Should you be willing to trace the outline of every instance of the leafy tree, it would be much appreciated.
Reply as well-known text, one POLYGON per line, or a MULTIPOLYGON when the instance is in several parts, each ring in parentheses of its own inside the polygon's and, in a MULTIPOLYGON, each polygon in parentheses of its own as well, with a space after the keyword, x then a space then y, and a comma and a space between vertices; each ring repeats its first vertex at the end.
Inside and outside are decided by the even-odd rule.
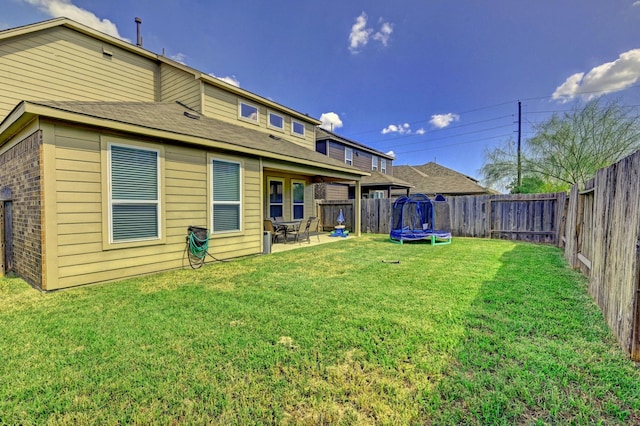
POLYGON ((581 106, 576 105, 571 111, 560 115, 556 113, 549 119, 536 127, 534 136, 523 143, 521 162, 523 180, 520 188, 515 181, 517 174, 517 153, 513 141, 487 151, 481 172, 489 185, 500 185, 510 188, 512 192, 564 190, 577 183, 582 187, 597 171, 640 149, 640 117, 629 108, 622 105, 617 101, 603 102, 599 97, 581 106))

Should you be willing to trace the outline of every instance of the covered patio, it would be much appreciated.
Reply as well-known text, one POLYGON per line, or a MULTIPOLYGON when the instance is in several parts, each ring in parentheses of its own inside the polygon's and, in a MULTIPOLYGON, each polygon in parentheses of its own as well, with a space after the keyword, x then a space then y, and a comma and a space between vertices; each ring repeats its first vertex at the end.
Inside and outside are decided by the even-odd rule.
POLYGON ((345 238, 341 237, 331 237, 329 232, 320 232, 318 235, 312 234, 307 242, 306 240, 300 242, 294 241, 288 241, 287 243, 279 242, 271 245, 271 253, 277 253, 323 244, 335 243, 358 237, 352 234, 345 238))

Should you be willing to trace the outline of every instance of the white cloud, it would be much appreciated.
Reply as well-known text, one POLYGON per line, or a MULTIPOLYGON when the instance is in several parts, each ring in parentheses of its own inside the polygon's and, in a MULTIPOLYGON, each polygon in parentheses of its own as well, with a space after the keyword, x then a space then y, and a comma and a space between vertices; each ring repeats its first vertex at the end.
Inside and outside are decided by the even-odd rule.
POLYGON ((388 155, 395 158, 396 156, 393 150, 391 150, 387 152, 386 155, 388 155))
POLYGON ((357 53, 360 46, 365 46, 368 42, 369 37, 373 30, 369 28, 366 28, 367 20, 367 16, 365 12, 362 12, 362 14, 356 18, 356 23, 352 27, 351 32, 349 36, 349 43, 350 41, 349 50, 353 53, 357 53))
POLYGON ((71 3, 71 0, 21 0, 24 2, 34 6, 53 17, 67 17, 73 20, 88 26, 94 29, 112 36, 128 41, 126 38, 121 37, 115 24, 107 19, 100 19, 93 13, 77 6, 71 3))
POLYGON ((187 55, 182 53, 176 53, 178 54, 168 57, 171 59, 181 64, 186 65, 186 63, 187 55))
POLYGON ((382 130, 382 134, 394 133, 403 134, 410 134, 411 132, 410 125, 407 123, 403 123, 405 124, 401 124, 395 125, 396 124, 391 124, 382 130))
POLYGON ((595 67, 586 73, 582 72, 574 74, 569 77, 559 86, 556 89, 552 95, 552 99, 557 100, 564 103, 576 97, 581 95, 589 99, 600 94, 611 93, 626 89, 636 83, 640 78, 640 49, 634 49, 623 53, 614 61, 605 63, 595 67))
POLYGON ((383 46, 387 46, 391 35, 393 31, 393 24, 387 22, 383 22, 382 18, 379 19, 381 25, 379 30, 374 33, 374 29, 366 26, 368 18, 365 12, 362 12, 356 19, 356 21, 353 25, 349 37, 349 49, 353 54, 357 54, 360 50, 360 49, 368 44, 371 38, 376 41, 379 41, 383 46))
POLYGON ((383 45, 383 46, 387 46, 388 44, 389 39, 393 30, 393 25, 387 22, 382 22, 382 23, 380 31, 376 32, 373 37, 374 40, 380 41, 383 45))
POLYGON ((635 7, 640 6, 640 0, 636 1, 631 5, 635 7))
POLYGON ((209 75, 225 82, 236 87, 240 87, 240 83, 239 80, 237 80, 235 76, 233 76, 219 77, 212 73, 209 73, 209 75))
POLYGON ((324 113, 319 117, 322 123, 319 127, 329 131, 334 131, 334 129, 340 128, 344 125, 338 114, 331 112, 324 113))
POLYGON ((437 114, 431 116, 430 124, 439 129, 447 127, 454 121, 459 121, 460 117, 459 115, 452 113, 448 113, 446 114, 437 114))
POLYGON ((422 135, 426 133, 426 131, 423 127, 415 131, 412 130, 409 123, 404 123, 402 124, 390 124, 380 132, 383 134, 395 133, 403 135, 406 134, 411 134, 422 135))

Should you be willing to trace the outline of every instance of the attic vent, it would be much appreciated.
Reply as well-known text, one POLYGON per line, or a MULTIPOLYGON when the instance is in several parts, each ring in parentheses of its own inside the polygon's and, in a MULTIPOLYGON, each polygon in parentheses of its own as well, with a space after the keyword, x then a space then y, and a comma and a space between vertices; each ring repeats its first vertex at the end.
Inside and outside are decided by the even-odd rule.
POLYGON ((281 140, 281 138, 276 136, 272 134, 269 134, 269 137, 272 139, 277 140, 281 140))
POLYGON ((184 111, 184 116, 185 116, 192 119, 199 120, 200 118, 200 116, 196 114, 188 112, 189 111, 184 111))

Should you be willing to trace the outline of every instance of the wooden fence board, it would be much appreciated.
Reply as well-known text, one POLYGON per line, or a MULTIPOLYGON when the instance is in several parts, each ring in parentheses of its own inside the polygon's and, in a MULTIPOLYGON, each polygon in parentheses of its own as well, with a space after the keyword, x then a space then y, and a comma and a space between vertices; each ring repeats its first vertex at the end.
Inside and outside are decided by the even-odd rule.
POLYGON ((640 274, 640 257, 639 253, 640 237, 640 151, 609 167, 599 170, 593 180, 587 182, 585 189, 581 191, 575 185, 571 191, 566 216, 566 224, 564 232, 565 250, 565 257, 574 268, 578 268, 589 277, 588 292, 600 308, 607 323, 622 349, 626 351, 632 359, 640 362, 640 308, 638 297, 640 274))

